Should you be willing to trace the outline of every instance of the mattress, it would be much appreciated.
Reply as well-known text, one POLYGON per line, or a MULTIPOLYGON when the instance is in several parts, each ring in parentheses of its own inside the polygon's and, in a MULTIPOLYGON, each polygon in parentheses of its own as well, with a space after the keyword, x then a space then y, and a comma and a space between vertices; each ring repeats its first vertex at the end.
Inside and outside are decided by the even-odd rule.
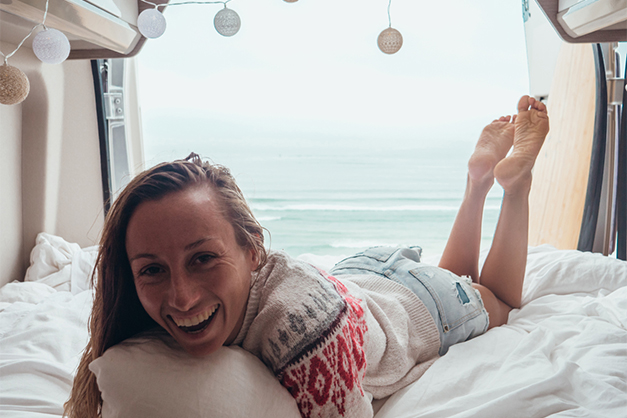
MULTIPOLYGON (((545 245, 530 248, 524 285, 522 308, 511 312, 508 323, 472 340, 454 346, 418 380, 386 399, 373 401, 374 418, 551 417, 627 417, 627 262, 596 254, 558 249, 545 245)), ((8 283, 0 289, 0 417, 61 417, 79 360, 88 339, 87 325, 93 296, 89 285, 97 248, 81 248, 53 235, 40 234, 31 255, 31 265, 23 282, 8 283)), ((243 397, 241 388, 219 396, 223 405, 234 404, 243 397)), ((251 367, 247 377, 232 384, 245 385, 265 373, 264 369, 251 367)), ((328 257, 302 256, 308 261, 328 269, 335 261, 328 257)), ((207 407, 197 414, 203 417, 225 417, 224 411, 207 407)), ((238 409, 234 416, 258 416, 255 412, 238 409)), ((292 401, 291 397, 275 398, 287 403, 292 401)), ((180 395, 173 392, 171 402, 176 402, 180 395)), ((424 261, 437 264, 437 256, 424 261)), ((264 402, 263 390, 256 405, 264 402)), ((267 410, 279 408, 276 403, 267 410)))

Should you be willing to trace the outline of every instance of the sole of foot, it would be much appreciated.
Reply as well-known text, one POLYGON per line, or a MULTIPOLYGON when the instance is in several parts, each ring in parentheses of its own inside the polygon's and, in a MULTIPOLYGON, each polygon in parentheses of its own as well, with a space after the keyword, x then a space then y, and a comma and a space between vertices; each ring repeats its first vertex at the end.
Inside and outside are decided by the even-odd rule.
POLYGON ((516 117, 512 153, 498 163, 494 169, 494 174, 496 179, 506 192, 515 190, 521 187, 528 188, 531 183, 531 171, 549 130, 549 120, 546 106, 532 97, 523 96, 518 103, 518 113, 516 117))
POLYGON ((508 116, 504 116, 495 120, 484 128, 481 134, 474 151, 468 163, 468 169, 470 180, 476 184, 487 183, 492 184, 494 180, 494 170, 497 164, 505 157, 512 146, 515 132, 515 117, 508 116))

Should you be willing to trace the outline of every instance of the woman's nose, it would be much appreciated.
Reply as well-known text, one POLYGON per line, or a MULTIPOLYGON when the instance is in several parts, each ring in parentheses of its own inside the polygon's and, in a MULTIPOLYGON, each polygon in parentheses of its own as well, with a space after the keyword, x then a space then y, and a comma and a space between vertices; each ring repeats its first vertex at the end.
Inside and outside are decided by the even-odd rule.
POLYGON ((193 280, 186 271, 171 271, 169 303, 172 307, 183 312, 190 310, 196 303, 200 297, 200 293, 197 288, 193 280))

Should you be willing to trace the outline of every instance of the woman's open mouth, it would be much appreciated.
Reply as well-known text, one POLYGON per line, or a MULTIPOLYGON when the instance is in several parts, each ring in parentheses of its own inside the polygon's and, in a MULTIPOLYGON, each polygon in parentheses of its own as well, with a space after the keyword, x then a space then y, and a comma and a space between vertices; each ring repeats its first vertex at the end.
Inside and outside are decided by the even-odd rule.
POLYGON ((177 327, 183 331, 190 334, 194 334, 199 333, 206 329, 211 322, 220 305, 216 305, 205 312, 199 314, 192 318, 181 319, 177 319, 171 316, 170 317, 177 327))

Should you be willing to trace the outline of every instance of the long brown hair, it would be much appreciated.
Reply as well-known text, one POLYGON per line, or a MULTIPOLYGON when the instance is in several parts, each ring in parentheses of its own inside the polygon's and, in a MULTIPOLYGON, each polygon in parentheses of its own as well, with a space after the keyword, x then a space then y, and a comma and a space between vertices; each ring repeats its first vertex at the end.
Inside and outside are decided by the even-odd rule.
POLYGON ((95 377, 88 367, 90 363, 102 355, 109 348, 134 335, 157 325, 144 310, 136 293, 132 273, 125 248, 126 232, 130 218, 140 203, 157 200, 168 194, 192 187, 205 185, 212 188, 219 197, 222 213, 234 228, 237 243, 243 248, 255 250, 260 261, 257 270, 261 269, 267 260, 267 254, 264 247, 263 228, 256 220, 235 180, 227 168, 204 161, 196 154, 192 153, 186 159, 160 164, 141 173, 130 182, 114 202, 106 218, 92 284, 95 288, 95 296, 89 325, 90 339, 80 362, 69 400, 64 406, 64 415, 73 418, 101 417, 102 401, 95 377))

